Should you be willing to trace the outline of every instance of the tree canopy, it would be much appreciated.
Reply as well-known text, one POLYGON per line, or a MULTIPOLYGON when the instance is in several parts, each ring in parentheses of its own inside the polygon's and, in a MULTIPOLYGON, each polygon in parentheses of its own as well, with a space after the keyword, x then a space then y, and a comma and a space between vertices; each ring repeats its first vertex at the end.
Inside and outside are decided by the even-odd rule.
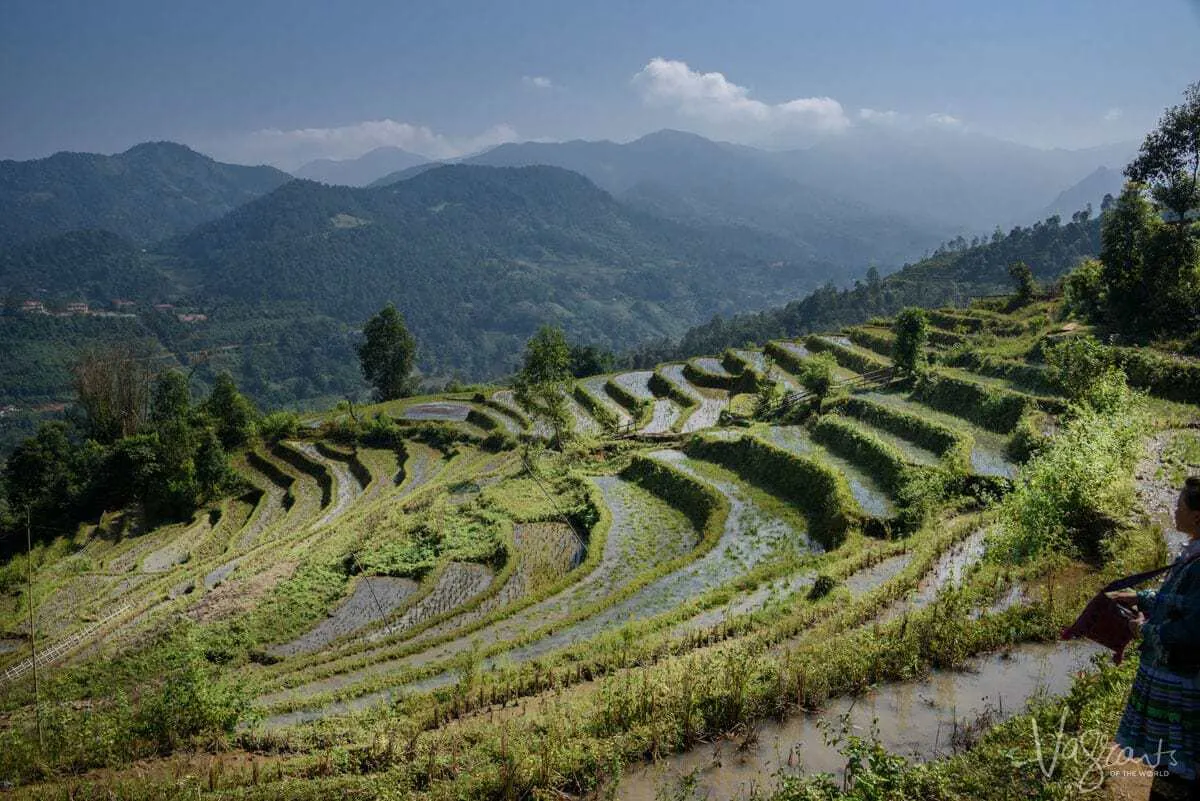
POLYGON ((916 372, 926 365, 926 349, 929 333, 929 324, 926 312, 922 309, 914 307, 907 307, 897 314, 894 325, 895 337, 892 354, 895 365, 909 372, 916 372))
POLYGON ((368 321, 363 330, 364 340, 358 347, 358 353, 364 377, 375 387, 378 398, 385 401, 399 398, 409 393, 411 389, 410 375, 416 356, 416 341, 406 328, 404 316, 390 303, 368 321))

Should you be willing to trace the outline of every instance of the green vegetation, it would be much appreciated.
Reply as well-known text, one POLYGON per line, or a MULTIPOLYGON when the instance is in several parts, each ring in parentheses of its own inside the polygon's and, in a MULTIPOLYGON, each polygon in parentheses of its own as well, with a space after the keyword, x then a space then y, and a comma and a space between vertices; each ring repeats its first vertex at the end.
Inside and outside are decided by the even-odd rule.
MULTIPOLYGON (((90 229, 103 229, 144 245, 187 232, 291 181, 290 175, 270 167, 252 167, 219 163, 180 144, 150 141, 113 156, 61 152, 47 158, 30 161, 3 161, 0 165, 0 184, 7 188, 0 205, 0 243, 5 251, 12 244, 90 229)), ((114 272, 113 280, 124 280, 114 272)), ((38 267, 50 268, 45 261, 38 267)))
POLYGON ((926 350, 929 334, 929 323, 925 312, 918 308, 906 308, 897 315, 894 325, 895 338, 891 355, 895 365, 910 373, 920 372, 926 364, 926 350))
POLYGON ((394 400, 409 394, 412 388, 409 374, 412 370, 416 354, 416 343, 406 328, 403 316, 390 303, 368 321, 363 329, 363 341, 358 348, 359 361, 365 378, 375 386, 377 399, 383 401, 394 400))
POLYGON ((756 484, 786 500, 797 504, 808 519, 810 535, 824 547, 832 549, 842 543, 849 529, 861 515, 842 476, 821 462, 793 454, 753 437, 744 437, 734 440, 693 437, 685 448, 689 455, 712 461, 738 473, 750 482, 756 484))
POLYGON ((1026 464, 1012 494, 1006 499, 1003 509, 1007 524, 1004 535, 997 541, 996 557, 1022 561, 1055 550, 1097 561, 1103 557, 1103 549, 1134 504, 1132 471, 1140 456, 1145 417, 1142 399, 1129 391, 1120 372, 1106 372, 1081 395, 1057 435, 1026 464))
POLYGON ((571 354, 562 331, 550 326, 542 326, 526 345, 523 367, 515 382, 515 394, 519 403, 533 414, 535 418, 548 424, 554 432, 555 441, 561 442, 570 427, 565 395, 570 385, 571 373, 571 354))
MULTIPOLYGON (((901 285, 876 275, 845 295, 827 294, 828 311, 873 312, 849 337, 809 335, 804 348, 770 340, 763 353, 825 402, 820 414, 731 426, 734 416, 773 404, 785 385, 761 380, 756 355, 713 349, 732 379, 696 353, 653 370, 648 387, 692 410, 689 435, 567 436, 568 393, 603 424, 627 409, 643 423, 648 403, 610 372, 603 350, 570 345, 564 330, 545 325, 530 336, 513 390, 482 386, 360 407, 349 401, 319 415, 259 414, 232 374, 200 365, 190 372, 155 370, 140 350, 95 351, 72 373, 81 402, 73 420, 46 424, 5 466, 5 531, 20 532, 22 509, 34 509, 40 541, 0 563, 0 668, 21 664, 28 634, 70 653, 39 668, 42 738, 30 683, 19 677, 0 696, 0 776, 19 798, 413 797, 427 801, 604 795, 627 767, 877 686, 963 666, 971 656, 1018 643, 1051 642, 1101 585, 1166 558, 1161 531, 1131 521, 1166 510, 1136 506, 1191 470, 1200 451, 1192 432, 1177 432, 1195 408, 1132 391, 1130 385, 1192 397, 1191 360, 1159 348, 1112 343, 1111 301, 1080 298, 1104 281, 1105 261, 1056 296, 992 297, 962 309, 906 310, 901 285), (916 376, 875 390, 838 380, 894 362, 916 376), (1135 476, 1150 431, 1159 465, 1135 476), (693 385, 723 380, 733 415, 716 418, 724 393, 693 385), (1103 318, 1066 324, 1061 316, 1090 308, 1103 318)), ((949 759, 911 765, 866 736, 846 739, 847 783, 811 775, 783 782, 778 799, 988 799, 1045 792, 1065 797, 1080 771, 1064 763, 1052 776, 1030 778, 1032 722, 1050 729, 1064 710, 1071 743, 1093 726, 1109 737, 1132 673, 1107 667, 1080 677, 1066 700, 1042 700, 1005 724, 981 719, 954 741, 971 747, 949 759)), ((479 237, 440 245, 442 255, 492 253, 488 281, 504 274, 503 243, 528 244, 516 206, 563 203, 592 190, 536 170, 522 175, 523 195, 495 175, 437 169, 438 180, 372 192, 287 190, 295 203, 273 234, 250 209, 189 239, 196 270, 240 262, 238 224, 262 238, 256 255, 296 253, 301 276, 324 245, 297 245, 292 234, 335 213, 360 220, 329 233, 368 248, 395 213, 472 217, 479 237), (509 212, 501 226, 487 205, 509 212)), ((925 278, 973 265, 972 285, 1005 283, 1009 264, 1026 260, 1036 281, 1114 221, 1112 209, 1095 225, 1087 215, 936 254, 925 278)), ((1181 240, 1193 223, 1175 218, 1176 180, 1148 175, 1161 207, 1139 217, 1154 233, 1115 239, 1129 263, 1151 271, 1167 233, 1181 240)), ((591 197, 600 220, 561 234, 553 254, 605 259, 625 213, 591 197)), ((442 222, 429 220, 419 234, 436 239, 442 222)))

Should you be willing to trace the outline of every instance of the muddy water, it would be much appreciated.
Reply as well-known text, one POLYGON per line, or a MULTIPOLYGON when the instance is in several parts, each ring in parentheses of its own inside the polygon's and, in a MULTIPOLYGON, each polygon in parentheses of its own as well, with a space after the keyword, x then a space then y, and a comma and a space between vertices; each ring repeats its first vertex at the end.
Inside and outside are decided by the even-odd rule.
POLYGON ((852 463, 829 452, 812 441, 805 428, 798 426, 772 426, 760 430, 756 435, 784 449, 797 454, 815 456, 844 475, 857 502, 867 514, 878 517, 889 517, 894 514, 894 505, 884 489, 870 476, 852 463))
POLYGON ((728 398, 728 392, 697 387, 691 384, 683 374, 683 364, 671 364, 660 367, 661 372, 670 382, 695 399, 699 406, 693 410, 683 426, 683 433, 690 433, 717 425, 721 411, 725 408, 728 398))
POLYGON ((856 426, 893 447, 910 463, 927 466, 937 466, 942 463, 939 455, 910 441, 858 418, 850 417, 856 426))
MULTIPOLYGON (((751 569, 775 552, 776 548, 790 541, 804 548, 810 547, 806 537, 782 520, 769 517, 751 505, 734 485, 699 475, 684 455, 676 450, 656 451, 651 455, 709 484, 725 495, 731 506, 725 529, 715 548, 698 560, 647 585, 633 595, 601 613, 527 645, 514 649, 483 663, 485 669, 504 663, 522 663, 613 629, 628 621, 646 619, 671 610, 691 599, 726 582, 751 569)), ((457 681, 457 674, 447 673, 407 685, 410 690, 422 692, 457 681)))
POLYGON ((589 414, 569 392, 564 392, 564 397, 568 413, 573 423, 574 430, 579 433, 593 435, 601 433, 602 429, 598 422, 589 414))
POLYGON ((418 588, 417 583, 408 578, 374 577, 359 578, 352 593, 326 618, 309 631, 292 641, 271 647, 267 652, 275 656, 282 657, 310 653, 324 647, 336 639, 348 633, 376 622, 383 616, 402 605, 418 588))
POLYGON ((648 385, 653 371, 634 371, 614 376, 613 381, 629 391, 640 399, 653 402, 651 420, 641 429, 645 433, 665 433, 670 431, 683 411, 673 400, 656 398, 648 385))
POLYGON ((802 589, 809 587, 813 582, 816 574, 812 571, 804 571, 773 580, 747 593, 734 597, 725 605, 707 610, 671 628, 671 634, 675 636, 708 629, 728 619, 756 611, 774 602, 788 599, 802 589))
POLYGON ((813 355, 806 347, 800 344, 793 342, 780 341, 776 343, 778 346, 799 358, 809 358, 813 355))
POLYGON ((778 787, 778 776, 825 772, 841 777, 846 761, 834 746, 825 744, 826 727, 841 733, 844 715, 852 735, 868 736, 875 720, 880 742, 890 751, 923 761, 944 756, 954 752, 956 734, 985 715, 997 722, 1021 711, 1030 699, 1042 692, 1058 696, 1068 691, 1076 673, 1089 667, 1091 656, 1101 649, 1083 640, 1065 643, 1021 645, 1009 651, 976 658, 962 671, 938 672, 921 681, 888 684, 862 697, 836 699, 820 714, 796 715, 784 721, 766 721, 757 731, 757 743, 740 750, 737 742, 725 740, 630 769, 614 795, 622 801, 655 801, 661 791, 678 786, 680 778, 691 774, 696 781, 693 794, 678 798, 743 800, 778 787))
POLYGON ((260 535, 285 516, 287 511, 283 506, 286 490, 268 479, 266 476, 262 476, 262 481, 256 484, 263 492, 256 511, 252 511, 250 519, 238 534, 236 550, 243 551, 253 546, 260 535))
POLYGON ((765 374, 767 370, 767 360, 765 355, 762 351, 740 350, 735 350, 734 353, 739 357, 749 363, 754 370, 761 374, 765 374))
POLYGON ((718 359, 711 357, 701 357, 693 359, 695 366, 706 372, 727 377, 732 377, 732 375, 718 359))
POLYGON ((408 420, 415 420, 454 421, 461 422, 466 420, 471 406, 461 403, 436 402, 411 405, 402 411, 401 418, 408 420))
POLYGON ((670 431, 682 413, 681 407, 670 399, 656 398, 648 385, 653 373, 649 371, 635 371, 616 375, 613 380, 639 398, 653 402, 651 419, 641 430, 646 433, 665 433, 670 431))

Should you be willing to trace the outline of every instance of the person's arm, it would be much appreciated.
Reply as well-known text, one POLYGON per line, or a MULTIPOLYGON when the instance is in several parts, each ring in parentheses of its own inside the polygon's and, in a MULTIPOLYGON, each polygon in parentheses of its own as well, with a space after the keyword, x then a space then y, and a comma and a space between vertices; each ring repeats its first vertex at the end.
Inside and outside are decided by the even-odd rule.
POLYGON ((1200 642, 1200 582, 1193 582, 1182 592, 1158 592, 1153 602, 1153 613, 1141 627, 1141 635, 1157 657, 1163 658, 1173 647, 1184 645, 1193 647, 1200 642))

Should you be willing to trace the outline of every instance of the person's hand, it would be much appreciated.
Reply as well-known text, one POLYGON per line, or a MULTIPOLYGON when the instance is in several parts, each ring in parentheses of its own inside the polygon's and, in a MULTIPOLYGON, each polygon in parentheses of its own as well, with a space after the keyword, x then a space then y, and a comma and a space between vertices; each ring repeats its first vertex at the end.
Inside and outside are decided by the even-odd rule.
POLYGON ((1129 630, 1135 637, 1138 636, 1143 625, 1146 621, 1145 614, 1139 613, 1136 617, 1132 618, 1128 622, 1129 630))
POLYGON ((1136 591, 1130 590, 1119 590, 1106 593, 1107 597, 1124 606, 1133 606, 1137 604, 1137 595, 1136 591))

